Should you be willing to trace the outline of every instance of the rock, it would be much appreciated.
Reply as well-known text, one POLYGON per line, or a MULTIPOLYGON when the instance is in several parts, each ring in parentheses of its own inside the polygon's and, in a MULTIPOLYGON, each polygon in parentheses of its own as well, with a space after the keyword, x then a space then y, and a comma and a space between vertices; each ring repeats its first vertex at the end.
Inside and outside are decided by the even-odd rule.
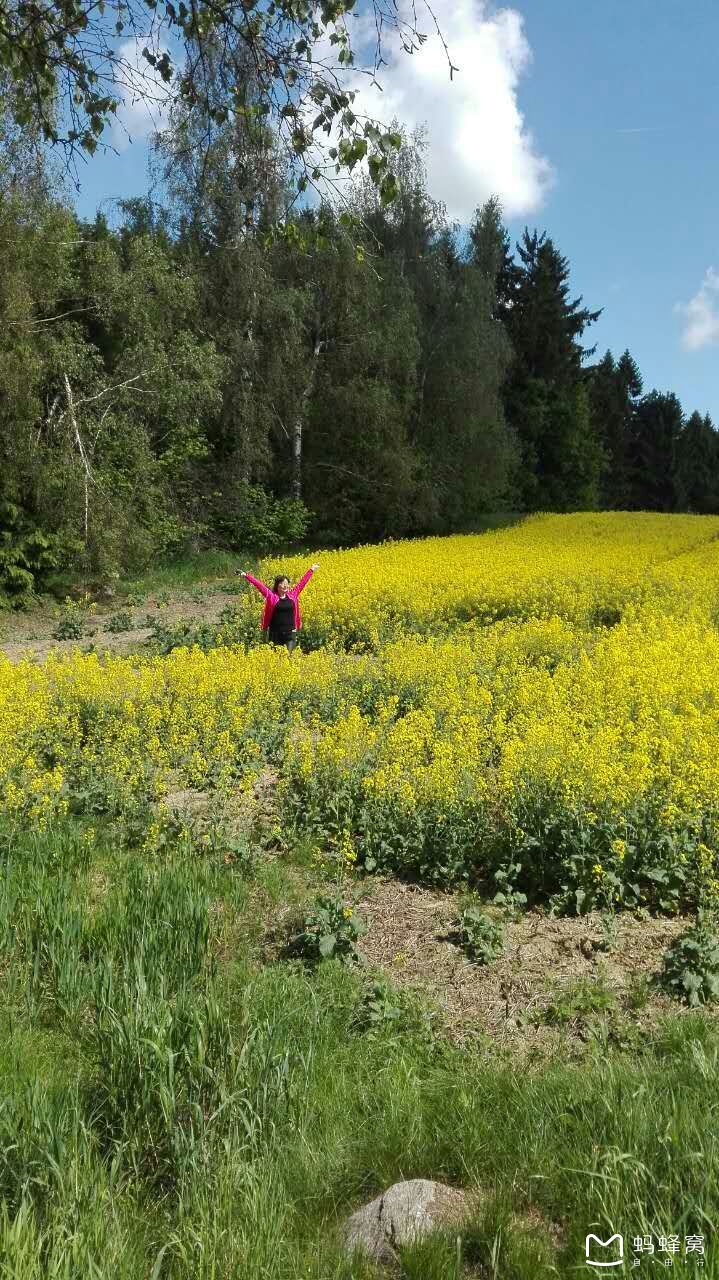
POLYGON ((459 1225, 471 1207, 471 1200, 467 1193, 440 1183, 423 1179, 416 1179, 394 1184, 375 1199, 354 1213, 344 1226, 344 1243, 347 1254, 361 1249, 371 1259, 378 1262, 389 1262, 396 1258, 395 1246, 410 1244, 437 1229, 459 1225))

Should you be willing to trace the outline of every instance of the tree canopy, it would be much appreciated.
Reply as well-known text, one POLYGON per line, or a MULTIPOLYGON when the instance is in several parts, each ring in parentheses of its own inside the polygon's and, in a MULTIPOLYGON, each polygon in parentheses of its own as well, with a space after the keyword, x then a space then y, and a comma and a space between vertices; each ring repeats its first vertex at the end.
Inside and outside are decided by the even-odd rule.
MULTIPOLYGON (((199 111, 206 122, 220 126, 233 117, 249 124, 270 120, 301 189, 309 182, 348 169, 364 159, 385 200, 392 199, 397 188, 389 159, 399 145, 399 136, 354 109, 358 82, 376 80, 391 48, 411 55, 428 38, 419 21, 442 38, 428 2, 403 13, 392 0, 245 0, 62 0, 0 0, 0 65, 9 79, 8 110, 20 126, 33 126, 47 142, 63 145, 69 154, 95 152, 123 97, 157 107, 180 103, 188 112, 199 111)), ((448 80, 453 69, 446 46, 448 80)))
POLYGON ((178 100, 154 149, 160 186, 150 195, 119 202, 112 215, 79 220, 52 168, 8 115, 0 113, 0 232, 5 270, 0 274, 0 601, 22 601, 54 572, 99 576, 141 569, 155 558, 203 545, 264 552, 302 537, 329 544, 480 528, 490 513, 611 507, 719 511, 718 436, 708 415, 685 415, 675 395, 645 388, 631 352, 595 358, 587 339, 599 312, 574 295, 569 264, 547 232, 527 229, 513 248, 496 198, 479 208, 468 236, 452 223, 427 183, 425 139, 393 126, 401 141, 392 163, 400 194, 389 203, 363 166, 355 172, 340 204, 328 198, 284 216, 292 203, 292 173, 271 120, 249 122, 238 114, 216 124, 204 155, 197 146, 208 116, 178 100), (284 219, 287 235, 267 234, 284 219))

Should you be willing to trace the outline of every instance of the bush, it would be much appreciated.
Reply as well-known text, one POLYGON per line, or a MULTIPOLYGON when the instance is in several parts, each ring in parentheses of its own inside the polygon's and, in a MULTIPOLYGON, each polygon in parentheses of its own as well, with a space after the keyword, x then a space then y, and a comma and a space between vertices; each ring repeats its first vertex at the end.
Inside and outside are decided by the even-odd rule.
POLYGON ((253 551, 260 555, 268 554, 280 546, 295 543, 304 537, 312 515, 300 500, 285 498, 275 498, 259 486, 243 483, 232 487, 232 492, 220 494, 212 523, 230 548, 253 551))
POLYGON ((344 960, 353 960, 357 958, 356 941, 366 930, 365 923, 352 906, 344 902, 340 898, 326 895, 317 895, 313 908, 304 919, 303 928, 297 940, 297 950, 309 959, 315 961, 336 956, 344 960))
POLYGON ((566 987, 551 1000, 543 1011, 541 1020, 549 1025, 562 1026, 573 1024, 581 1026, 596 1016, 612 1012, 616 1006, 616 998, 613 992, 607 988, 603 981, 596 979, 580 979, 566 987))
POLYGON ((108 618, 105 627, 105 631, 109 633, 118 634, 132 630, 134 624, 132 614, 128 611, 122 610, 108 618))
POLYGON ((85 626, 88 616, 94 613, 95 607, 87 594, 78 601, 73 601, 70 597, 66 598, 59 616, 58 622, 52 633, 52 638, 58 641, 77 640, 82 638, 85 633, 85 626))
POLYGON ((715 920, 704 912, 700 912, 694 925, 671 943, 664 953, 662 971, 658 978, 658 984, 670 994, 692 1006, 719 1000, 719 937, 715 930, 715 920))
POLYGON ((431 1015, 423 1006, 415 993, 394 988, 386 978, 379 976, 369 981, 352 1022, 353 1030, 372 1039, 385 1032, 419 1036, 431 1036, 431 1015))
POLYGON ((59 540, 28 524, 19 508, 10 502, 0 502, 0 603, 3 596, 7 597, 12 606, 18 608, 25 606, 33 594, 42 589, 50 572, 57 568, 60 562, 59 540))
POLYGON ((502 922, 494 919, 478 908, 470 906, 461 913, 458 923, 458 932, 460 944, 473 961, 479 964, 489 964, 501 954, 504 946, 504 932, 502 922))

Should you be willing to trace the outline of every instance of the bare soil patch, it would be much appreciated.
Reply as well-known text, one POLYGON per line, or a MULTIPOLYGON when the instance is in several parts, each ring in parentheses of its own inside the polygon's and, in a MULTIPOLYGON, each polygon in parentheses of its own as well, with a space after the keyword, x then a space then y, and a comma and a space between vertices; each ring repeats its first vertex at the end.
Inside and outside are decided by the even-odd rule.
POLYGON ((152 615, 168 626, 181 621, 209 622, 218 621, 222 609, 238 602, 237 594, 212 588, 204 599, 198 601, 189 594, 180 593, 163 605, 156 595, 147 595, 140 606, 130 606, 121 599, 98 606, 94 614, 88 615, 85 634, 79 639, 61 641, 52 637, 59 621, 49 606, 23 613, 0 615, 0 652, 13 663, 29 657, 42 661, 52 654, 66 654, 78 649, 86 651, 91 644, 99 654, 107 652, 117 655, 133 653, 140 650, 152 632, 146 621, 147 614, 152 615), (109 619, 120 612, 130 612, 136 625, 130 630, 116 633, 105 630, 109 619))
POLYGON ((505 925, 505 952, 487 967, 472 962, 452 938, 458 908, 458 897, 392 881, 377 881, 369 887, 359 907, 370 928, 357 947, 366 963, 383 971, 397 986, 409 987, 429 997, 448 1036, 458 1042, 489 1036, 496 1046, 517 1054, 543 1057, 563 1038, 577 1043, 587 1038, 587 1018, 580 1013, 572 1017, 571 993, 581 983, 609 992, 613 1015, 648 1031, 661 1015, 682 1010, 669 996, 643 988, 643 982, 660 969, 664 950, 691 922, 685 918, 640 920, 628 914, 618 916, 616 949, 606 951, 597 913, 578 918, 551 918, 534 910, 505 925), (546 1013, 550 1004, 565 1013, 558 1021, 546 1013))

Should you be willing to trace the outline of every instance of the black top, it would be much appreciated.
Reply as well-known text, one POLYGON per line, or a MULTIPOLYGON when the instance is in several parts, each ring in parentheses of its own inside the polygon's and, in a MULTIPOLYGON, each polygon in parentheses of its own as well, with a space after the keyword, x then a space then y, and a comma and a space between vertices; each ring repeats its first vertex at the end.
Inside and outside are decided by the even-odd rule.
POLYGON ((288 595, 278 599, 273 611, 269 626, 270 635, 273 639, 281 637, 287 640, 294 630, 294 604, 288 595))

